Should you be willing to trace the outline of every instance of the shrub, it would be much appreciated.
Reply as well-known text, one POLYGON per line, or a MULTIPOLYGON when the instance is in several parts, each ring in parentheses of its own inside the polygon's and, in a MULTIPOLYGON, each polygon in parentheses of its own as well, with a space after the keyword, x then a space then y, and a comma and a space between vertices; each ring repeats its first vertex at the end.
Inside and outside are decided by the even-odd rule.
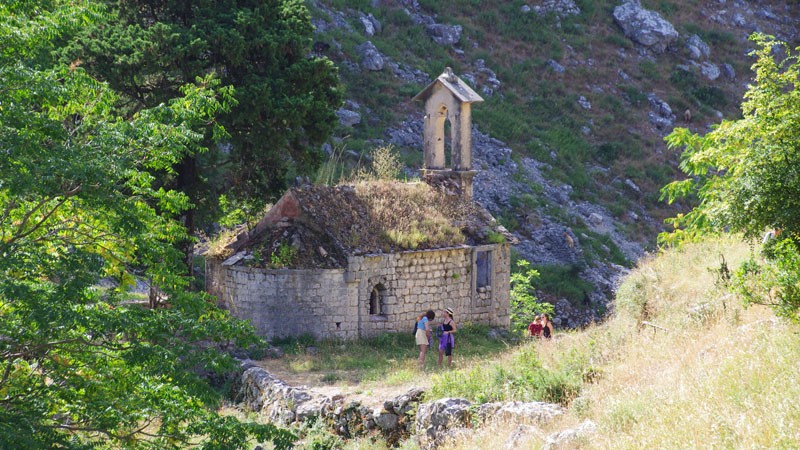
POLYGON ((693 89, 691 93, 697 101, 703 104, 716 109, 724 108, 728 103, 725 93, 719 88, 715 86, 704 86, 693 89))
POLYGON ((542 291, 557 297, 567 298, 572 304, 578 304, 582 302, 587 292, 591 292, 594 289, 592 285, 579 277, 580 267, 576 265, 569 266, 557 265, 536 266, 536 268, 541 275, 538 288, 542 291))
POLYGON ((488 230, 486 234, 487 243, 488 242, 494 244, 498 244, 505 243, 506 239, 504 235, 500 233, 492 231, 493 230, 488 230))
POLYGON ((296 249, 289 244, 281 242, 277 249, 272 254, 270 257, 269 267, 273 269, 288 267, 292 265, 296 255, 296 249))
POLYGON ((402 171, 403 165, 392 145, 377 147, 372 153, 372 168, 375 178, 382 181, 389 181, 397 179, 402 171))
POLYGON ((677 88, 684 90, 688 90, 694 88, 697 84, 697 79, 693 72, 681 69, 676 69, 671 72, 669 79, 670 83, 674 85, 677 88))
POLYGON ((540 302, 535 294, 534 282, 539 280, 539 272, 531 268, 529 262, 525 260, 517 260, 510 278, 510 283, 511 329, 515 331, 524 333, 528 326, 533 320, 535 316, 541 313, 553 314, 553 306, 548 303, 540 302))

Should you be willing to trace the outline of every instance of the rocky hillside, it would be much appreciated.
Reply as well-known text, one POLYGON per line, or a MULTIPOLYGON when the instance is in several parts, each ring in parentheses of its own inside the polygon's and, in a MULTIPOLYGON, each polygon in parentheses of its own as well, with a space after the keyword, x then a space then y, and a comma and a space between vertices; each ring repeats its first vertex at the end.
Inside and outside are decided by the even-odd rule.
POLYGON ((617 276, 653 246, 664 219, 688 207, 659 202, 659 188, 679 175, 676 154, 667 150, 662 138, 678 125, 702 132, 722 119, 738 117, 740 100, 750 78, 749 34, 762 31, 797 46, 800 5, 791 1, 687 0, 636 1, 546 0, 500 2, 411 0, 311 0, 309 4, 316 30, 314 52, 329 57, 339 66, 348 101, 338 113, 342 125, 326 151, 358 160, 372 149, 389 144, 401 151, 412 178, 421 164, 422 109, 410 99, 448 66, 486 99, 474 107, 473 143, 476 163, 475 197, 522 241, 516 248, 520 257, 531 261, 541 272, 541 297, 556 304, 556 325, 578 326, 604 314, 617 276))

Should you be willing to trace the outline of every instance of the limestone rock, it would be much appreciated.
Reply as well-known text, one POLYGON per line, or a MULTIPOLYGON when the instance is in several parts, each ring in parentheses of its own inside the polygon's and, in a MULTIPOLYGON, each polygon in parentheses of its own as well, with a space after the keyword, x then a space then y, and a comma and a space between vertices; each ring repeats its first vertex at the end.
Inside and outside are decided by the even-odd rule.
POLYGON ((349 127, 353 127, 361 122, 361 114, 355 111, 348 110, 343 108, 341 108, 335 112, 339 119, 339 123, 344 126, 349 127))
POLYGON ((381 23, 370 13, 365 15, 366 14, 360 13, 359 20, 364 28, 364 33, 368 36, 373 36, 381 31, 382 27, 381 23))
POLYGON ((639 187, 630 179, 625 179, 624 184, 634 192, 641 195, 641 191, 639 187))
POLYGON ((522 445, 530 440, 529 436, 540 433, 539 432, 538 428, 530 425, 518 425, 509 435, 505 443, 504 450, 515 450, 521 447, 522 445))
POLYGON ((710 49, 709 45, 702 40, 699 36, 695 34, 690 37, 687 43, 687 49, 694 60, 695 59, 708 58, 710 55, 710 49))
POLYGON ((707 62, 702 62, 699 66, 701 72, 703 76, 712 81, 716 80, 720 75, 720 71, 719 67, 712 63, 705 61, 707 62))
POLYGON ((660 130, 669 130, 673 125, 676 117, 673 113, 669 104, 659 98, 659 97, 652 93, 648 95, 648 100, 652 111, 648 112, 648 120, 660 130))
POLYGON ((380 429, 385 432, 389 432, 394 430, 398 427, 399 421, 398 415, 388 412, 383 411, 374 415, 374 421, 376 425, 380 429))
POLYGON ((540 16, 546 14, 553 13, 559 17, 563 17, 571 15, 577 15, 581 13, 581 10, 573 0, 544 0, 540 6, 534 6, 533 10, 540 16))
POLYGON ((569 446, 569 443, 579 438, 589 436, 597 432, 597 427, 595 423, 590 420, 586 420, 574 428, 551 434, 547 438, 547 443, 544 448, 545 449, 563 448, 564 445, 569 446))
POLYGON ((564 73, 566 69, 560 64, 554 60, 550 59, 546 63, 548 67, 552 70, 557 73, 564 73))
POLYGON ((629 0, 614 9, 613 14, 616 23, 622 30, 626 37, 656 53, 662 53, 677 40, 678 34, 673 25, 656 12, 643 8, 638 0, 629 0))
POLYGON ((393 61, 389 61, 388 64, 393 73, 396 77, 408 82, 412 82, 424 85, 430 83, 430 78, 427 73, 424 72, 419 69, 413 68, 404 64, 399 64, 393 61))
POLYGON ((437 44, 445 46, 451 46, 457 44, 460 40, 462 31, 462 27, 459 25, 431 24, 425 27, 427 33, 437 44))
POLYGON ((361 65, 364 69, 372 71, 379 71, 383 70, 385 63, 384 57, 374 45, 371 41, 367 41, 356 48, 356 52, 361 58, 361 65))
POLYGON ((734 69, 732 65, 727 63, 723 63, 721 69, 722 67, 722 72, 728 79, 732 80, 736 79, 736 74, 734 69))
POLYGON ((481 405, 477 408, 477 413, 479 417, 485 420, 495 420, 506 423, 515 423, 533 425, 541 425, 549 422, 558 416, 562 415, 565 411, 563 407, 555 404, 543 402, 507 402, 505 403, 489 403, 481 405))
POLYGON ((445 432, 453 428, 459 428, 467 425, 469 417, 469 409, 471 404, 468 400, 461 398, 445 398, 429 403, 421 404, 418 409, 415 424, 415 433, 422 447, 429 448, 436 445, 441 442, 445 432))

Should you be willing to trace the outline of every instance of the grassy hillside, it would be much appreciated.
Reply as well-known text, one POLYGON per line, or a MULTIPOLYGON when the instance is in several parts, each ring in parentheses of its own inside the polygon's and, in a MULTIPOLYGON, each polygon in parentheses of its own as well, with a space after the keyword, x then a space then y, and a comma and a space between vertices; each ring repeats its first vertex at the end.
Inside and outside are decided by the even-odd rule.
MULTIPOLYGON (((676 176, 675 155, 667 152, 661 136, 671 130, 657 130, 648 119, 650 93, 667 102, 678 117, 675 124, 701 130, 725 117, 735 119, 749 73, 748 30, 709 20, 709 15, 720 10, 719 3, 690 0, 643 0, 643 7, 656 11, 675 26, 681 37, 672 50, 660 55, 640 52, 614 22, 612 13, 619 0, 577 0, 580 14, 559 17, 553 14, 522 13, 520 8, 533 3, 522 1, 491 3, 469 0, 443 2, 419 0, 420 11, 442 24, 459 25, 463 29, 459 43, 452 47, 436 44, 406 11, 413 2, 393 1, 341 0, 314 3, 341 12, 352 28, 338 28, 319 33, 317 39, 334 45, 325 54, 339 64, 347 98, 357 101, 370 116, 354 128, 344 127, 338 132, 349 148, 361 151, 374 147, 374 140, 384 138, 383 131, 421 108, 409 101, 424 85, 393 77, 386 69, 376 72, 352 68, 359 60, 356 47, 368 40, 393 61, 420 70, 434 78, 448 65, 458 74, 473 72, 479 74, 475 83, 482 84, 480 65, 492 70, 502 84, 492 95, 484 95, 486 102, 474 107, 474 123, 483 131, 507 143, 515 151, 515 157, 530 156, 550 164, 548 176, 572 185, 574 198, 604 205, 621 215, 639 201, 657 219, 670 214, 658 200, 658 189, 676 176), (712 82, 692 68, 685 42, 696 34, 712 49, 709 59, 716 64, 729 64, 736 73, 736 80, 721 76, 712 82), (643 192, 642 198, 621 196, 613 189, 595 189, 621 178, 632 180, 643 192), (374 36, 365 36, 357 14, 372 14, 383 26, 374 36), (683 121, 683 112, 688 109, 692 112, 691 122, 683 121), (588 110, 578 103, 582 96, 592 105, 588 110), (550 68, 554 61, 565 69, 562 73, 550 68)), ((654 231, 641 222, 627 232, 652 240, 654 231)), ((416 151, 408 151, 407 164, 418 166, 421 162, 416 151)), ((312 6, 315 16, 327 19, 328 13, 312 6)))
MULTIPOLYGON (((547 434, 575 426, 588 418, 597 425, 598 433, 570 443, 569 448, 798 448, 800 440, 800 327, 777 320, 769 310, 762 307, 744 308, 736 298, 717 285, 722 254, 731 268, 750 254, 748 245, 730 241, 698 245, 679 251, 670 251, 642 263, 625 280, 618 294, 618 310, 607 323, 578 332, 563 334, 553 341, 540 343, 532 350, 543 367, 553 370, 569 366, 585 375, 578 395, 570 401, 566 415, 518 448, 541 448, 547 434), (650 323, 663 327, 666 331, 642 324, 644 318, 650 323)), ((454 444, 454 449, 502 448, 514 427, 501 425, 496 428, 483 430, 466 441, 454 444)))
MULTIPOLYGON (((776 319, 771 310, 764 307, 745 307, 720 281, 722 262, 731 270, 751 255, 752 247, 735 240, 722 240, 671 250, 642 261, 623 282, 617 296, 617 309, 606 322, 574 332, 558 332, 552 341, 508 341, 487 339, 485 329, 467 327, 461 332, 453 370, 434 371, 431 363, 423 373, 415 370, 415 353, 410 335, 384 336, 377 340, 349 345, 295 341, 281 343, 287 356, 269 363, 283 376, 300 379, 305 384, 337 387, 365 395, 391 396, 412 386, 426 386, 428 400, 444 397, 464 397, 476 402, 521 400, 557 402, 565 406, 567 413, 541 430, 530 432, 514 448, 537 449, 546 444, 548 435, 575 427, 589 419, 597 426, 597 432, 568 443, 564 448, 800 448, 800 326, 776 319), (308 345, 317 347, 316 357, 307 352, 308 345)), ((502 423, 470 433, 448 444, 448 449, 505 448, 517 425, 502 423)), ((386 449, 384 442, 366 438, 346 443, 348 449, 386 449)), ((346 444, 318 429, 310 433, 329 437, 341 446, 346 444)), ((405 442, 400 448, 416 449, 414 442, 405 442)))

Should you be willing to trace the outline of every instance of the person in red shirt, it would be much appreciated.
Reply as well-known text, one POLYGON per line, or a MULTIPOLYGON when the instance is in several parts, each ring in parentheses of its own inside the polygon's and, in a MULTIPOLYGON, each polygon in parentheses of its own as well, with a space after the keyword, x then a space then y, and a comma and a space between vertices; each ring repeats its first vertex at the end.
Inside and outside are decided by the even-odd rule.
POLYGON ((533 322, 527 327, 531 337, 541 337, 541 335, 543 328, 540 317, 536 316, 533 322))

